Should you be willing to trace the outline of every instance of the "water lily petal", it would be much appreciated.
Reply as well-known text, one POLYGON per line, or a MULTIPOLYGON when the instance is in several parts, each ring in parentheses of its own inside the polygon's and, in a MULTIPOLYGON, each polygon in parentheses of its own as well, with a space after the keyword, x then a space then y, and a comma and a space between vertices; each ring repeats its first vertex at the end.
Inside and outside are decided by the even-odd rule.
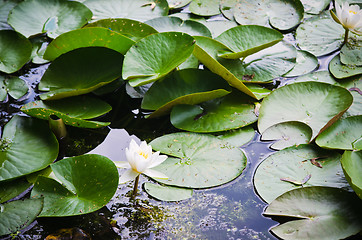
POLYGON ((129 169, 127 170, 123 173, 119 179, 119 184, 122 184, 135 179, 135 178, 140 174, 136 172, 131 169, 129 169))
POLYGON ((135 167, 133 169, 140 173, 143 173, 145 169, 147 169, 149 167, 150 163, 149 159, 144 158, 144 156, 142 155, 137 154, 139 153, 134 153, 135 167))
POLYGON ((130 164, 128 163, 130 162, 122 161, 116 161, 118 162, 114 162, 117 168, 131 168, 130 164))
POLYGON ((341 6, 338 6, 340 5, 336 3, 335 6, 336 10, 336 14, 339 20, 340 19, 342 18, 342 11, 341 6))
POLYGON ((168 177, 164 174, 158 171, 150 169, 146 169, 143 173, 148 176, 152 178, 164 179, 168 179, 168 177))

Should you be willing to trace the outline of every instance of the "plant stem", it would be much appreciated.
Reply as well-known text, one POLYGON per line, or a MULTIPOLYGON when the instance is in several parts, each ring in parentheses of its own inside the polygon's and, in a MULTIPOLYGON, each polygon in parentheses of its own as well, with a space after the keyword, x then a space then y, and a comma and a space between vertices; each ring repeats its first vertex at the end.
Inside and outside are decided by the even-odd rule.
POLYGON ((348 38, 349 30, 347 29, 345 29, 344 43, 345 45, 348 41, 348 38))
POLYGON ((132 195, 132 199, 134 199, 137 193, 138 189, 139 175, 138 175, 135 180, 133 191, 132 195))

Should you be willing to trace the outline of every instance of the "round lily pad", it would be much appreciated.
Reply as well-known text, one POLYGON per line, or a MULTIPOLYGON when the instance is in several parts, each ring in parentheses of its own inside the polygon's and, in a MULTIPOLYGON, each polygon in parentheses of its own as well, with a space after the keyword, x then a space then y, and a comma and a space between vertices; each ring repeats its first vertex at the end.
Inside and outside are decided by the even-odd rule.
POLYGON ((347 44, 344 44, 341 50, 340 55, 340 60, 342 64, 356 66, 361 66, 362 64, 362 39, 359 41, 354 42, 350 41, 353 43, 348 42, 347 44))
POLYGON ((341 162, 344 173, 350 185, 358 196, 358 197, 362 199, 362 179, 361 175, 362 167, 362 151, 345 151, 343 155, 342 156, 341 162))
POLYGON ((318 71, 316 72, 312 72, 302 76, 296 78, 294 82, 306 82, 311 81, 328 83, 334 85, 340 85, 330 73, 329 71, 318 71))
POLYGON ((202 23, 206 26, 207 26, 210 31, 212 35, 212 38, 216 38, 217 37, 222 33, 227 30, 234 27, 238 26, 238 25, 235 21, 221 20, 217 20, 215 21, 206 21, 202 23))
POLYGON ((45 168, 55 160, 58 154, 58 143, 55 137, 50 130, 46 122, 26 117, 15 116, 5 125, 0 144, 0 181, 16 178, 45 168))
POLYGON ((150 144, 154 150, 175 157, 170 157, 160 165, 154 168, 166 174, 170 178, 166 180, 155 179, 155 180, 169 185, 191 188, 207 188, 220 185, 228 182, 234 179, 240 175, 246 164, 246 158, 241 150, 213 136, 194 133, 175 133, 162 136, 152 141, 150 144))
POLYGON ((29 90, 29 88, 25 82, 25 81, 17 77, 14 77, 6 78, 0 75, 0 101, 4 101, 6 98, 7 94, 8 94, 15 99, 18 99, 24 96, 29 90))
POLYGON ((26 63, 30 60, 32 50, 32 46, 29 40, 27 39, 19 33, 11 30, 0 30, 0 71, 7 73, 12 73, 17 71, 26 63))
POLYGON ((20 230, 31 224, 36 218, 41 211, 43 206, 43 199, 27 199, 23 200, 19 200, 6 203, 0 206, 1 211, 0 212, 0 236, 12 233, 20 230))
POLYGON ((341 63, 339 54, 338 56, 337 54, 330 62, 329 65, 329 69, 333 76, 339 79, 345 78, 353 76, 362 74, 362 66, 344 65, 346 64, 341 63))
POLYGON ((77 96, 58 100, 50 101, 36 101, 25 104, 20 110, 31 116, 46 120, 48 120, 51 115, 55 115, 59 118, 62 119, 65 124, 76 127, 91 128, 96 128, 106 126, 110 124, 109 122, 90 121, 89 119, 95 118, 100 116, 108 112, 112 109, 110 105, 103 101, 99 99, 90 97, 84 95, 82 96, 77 96))
POLYGON ((341 155, 337 152, 325 150, 312 145, 300 145, 297 147, 293 146, 282 150, 271 155, 264 160, 258 167, 254 176, 254 185, 260 197, 264 200, 269 203, 282 194, 290 190, 307 186, 318 186, 343 187, 348 188, 348 183, 344 177, 343 171, 340 164, 341 155))
POLYGON ((116 51, 124 55, 135 42, 127 37, 124 36, 118 33, 105 28, 97 27, 90 28, 85 28, 71 31, 63 34, 58 37, 51 42, 48 46, 44 54, 44 58, 51 61, 63 54, 71 51, 78 48, 91 47, 103 47, 111 49, 116 51))
POLYGON ((170 119, 173 126, 180 129, 193 132, 216 132, 239 128, 256 122, 257 118, 254 111, 254 103, 250 101, 246 95, 240 92, 235 92, 221 98, 215 99, 196 105, 178 105, 173 108, 171 112, 170 119))
POLYGON ((112 18, 126 18, 141 21, 143 22, 156 17, 165 16, 168 14, 168 4, 166 0, 152 0, 154 1, 146 0, 91 0, 87 0, 83 3, 93 12, 93 20, 96 20, 112 18))
POLYGON ((334 122, 349 108, 353 100, 352 96, 347 89, 325 83, 313 82, 300 82, 280 87, 267 96, 263 100, 260 110, 258 125, 258 128, 261 134, 268 128, 278 123, 290 121, 298 121, 307 124, 313 131, 312 139, 314 139, 317 135, 334 122))
POLYGON ((32 184, 28 182, 25 178, 17 178, 19 179, 15 179, 8 181, 1 181, 0 184, 0 204, 9 200, 10 200, 15 197, 22 193, 29 188, 32 184))
POLYGON ((92 27, 103 27, 121 34, 135 41, 138 41, 143 38, 149 35, 157 32, 155 29, 148 25, 144 23, 135 20, 120 18, 115 18, 111 19, 102 19, 92 23, 86 25, 85 28, 92 27))
POLYGON ((314 70, 318 67, 318 59, 312 54, 306 51, 300 50, 298 50, 297 53, 296 64, 293 69, 284 75, 284 77, 294 77, 306 74, 313 71, 314 70))
POLYGON ((156 117, 163 114, 167 114, 171 111, 172 107, 178 104, 195 104, 226 95, 230 93, 231 89, 227 82, 217 75, 205 70, 195 69, 184 69, 186 70, 177 71, 166 77, 166 78, 154 83, 144 96, 141 107, 144 109, 157 110, 149 117, 156 117))
POLYGON ((79 48, 64 54, 54 60, 46 71, 41 80, 38 87, 40 91, 49 91, 41 95, 41 99, 46 100, 53 100, 88 93, 100 87, 113 81, 121 75, 123 57, 120 53, 110 49, 101 47, 89 47, 85 48, 79 48))
POLYGON ((8 22, 7 23, 9 12, 21 1, 19 0, 0 0, 0 30, 10 30, 12 29, 8 22))
POLYGON ((210 0, 206 1, 202 0, 194 0, 190 3, 189 7, 189 11, 190 9, 191 13, 202 16, 212 16, 217 15, 221 13, 219 8, 219 4, 220 0, 210 0))
POLYGON ((324 148, 338 149, 349 150, 356 150, 353 146, 354 142, 362 137, 362 115, 357 116, 353 116, 346 118, 341 119, 336 122, 319 135, 316 139, 316 144, 324 148))
POLYGON ((279 123, 270 127, 263 132, 261 140, 275 140, 277 141, 270 146, 272 149, 279 150, 292 146, 302 144, 307 144, 311 140, 312 134, 312 129, 307 125, 301 122, 292 121, 290 122, 285 122, 279 123))
POLYGON ((283 35, 279 32, 273 29, 267 28, 262 26, 252 25, 242 25, 227 30, 218 36, 216 40, 222 43, 234 52, 232 53, 226 53, 220 52, 219 56, 223 58, 232 59, 244 58, 247 56, 274 45, 279 42, 283 39, 283 35))
POLYGON ((38 34, 45 33, 51 38, 54 38, 61 34, 81 27, 87 23, 92 17, 92 12, 85 6, 82 3, 74 1, 58 0, 47 1, 49 0, 29 0, 19 3, 10 13, 8 19, 9 24, 18 32, 28 37, 38 34))
POLYGON ((246 126, 248 127, 244 127, 237 129, 231 130, 224 132, 217 136, 218 138, 223 140, 226 141, 232 145, 236 147, 240 147, 253 139, 255 135, 255 130, 250 126, 246 126))
POLYGON ((167 17, 161 17, 152 19, 145 22, 145 23, 149 25, 155 29, 159 32, 183 32, 188 34, 192 36, 202 36, 211 37, 211 33, 207 27, 201 23, 196 21, 190 20, 182 20, 181 18, 169 16, 165 16, 167 17))
POLYGON ((148 183, 148 182, 144 184, 144 187, 147 193, 153 197, 159 200, 164 201, 179 201, 187 199, 192 197, 193 193, 192 189, 183 188, 168 186, 163 186, 156 184, 148 183))
POLYGON ((122 75, 124 80, 128 80, 130 85, 133 87, 147 84, 148 83, 153 82, 165 76, 188 58, 193 52, 195 40, 190 35, 178 32, 164 32, 150 35, 142 39, 132 46, 125 56, 122 75))
POLYGON ((116 167, 113 162, 104 156, 91 154, 63 159, 51 165, 51 167, 58 181, 50 178, 39 176, 31 193, 31 197, 35 198, 44 197, 44 207, 39 217, 54 217, 79 215, 89 213, 98 210, 107 204, 113 196, 118 186, 118 172, 116 167))
POLYGON ((341 25, 336 23, 330 16, 329 11, 319 15, 308 19, 301 24, 296 31, 296 39, 298 44, 301 49, 309 52, 318 57, 324 55, 328 54, 340 48, 343 43, 345 29, 341 25))
POLYGON ((300 0, 302 3, 303 4, 305 13, 314 14, 318 14, 325 10, 328 6, 330 4, 330 0, 300 0))
POLYGON ((298 240, 307 239, 332 240, 345 239, 350 236, 359 233, 362 227, 362 222, 361 218, 362 212, 360 207, 361 201, 352 193, 337 188, 323 187, 316 186, 297 189, 288 192, 279 197, 270 204, 266 209, 264 214, 270 216, 281 216, 287 217, 291 220, 270 229, 274 234, 283 239, 298 240))
POLYGON ((191 2, 193 0, 167 0, 170 9, 176 9, 181 8, 185 6, 191 2))

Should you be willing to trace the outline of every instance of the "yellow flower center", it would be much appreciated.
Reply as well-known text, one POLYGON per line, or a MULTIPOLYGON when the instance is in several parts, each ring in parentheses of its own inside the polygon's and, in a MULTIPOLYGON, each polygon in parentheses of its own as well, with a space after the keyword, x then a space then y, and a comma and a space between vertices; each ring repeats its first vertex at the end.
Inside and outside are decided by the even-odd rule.
POLYGON ((349 13, 356 14, 357 14, 357 12, 352 10, 349 10, 349 13))
POLYGON ((148 154, 144 152, 139 152, 138 154, 142 156, 146 159, 148 158, 148 154))

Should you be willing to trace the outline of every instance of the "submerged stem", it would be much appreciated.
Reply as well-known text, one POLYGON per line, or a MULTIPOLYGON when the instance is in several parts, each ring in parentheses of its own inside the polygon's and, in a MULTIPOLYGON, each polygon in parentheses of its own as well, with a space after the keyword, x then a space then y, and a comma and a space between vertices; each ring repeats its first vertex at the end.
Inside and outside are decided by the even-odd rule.
POLYGON ((349 30, 347 29, 345 29, 344 43, 345 45, 348 41, 349 30))
POLYGON ((132 199, 134 199, 136 195, 138 190, 138 186, 139 178, 140 175, 138 175, 135 180, 133 191, 132 195, 132 199))

